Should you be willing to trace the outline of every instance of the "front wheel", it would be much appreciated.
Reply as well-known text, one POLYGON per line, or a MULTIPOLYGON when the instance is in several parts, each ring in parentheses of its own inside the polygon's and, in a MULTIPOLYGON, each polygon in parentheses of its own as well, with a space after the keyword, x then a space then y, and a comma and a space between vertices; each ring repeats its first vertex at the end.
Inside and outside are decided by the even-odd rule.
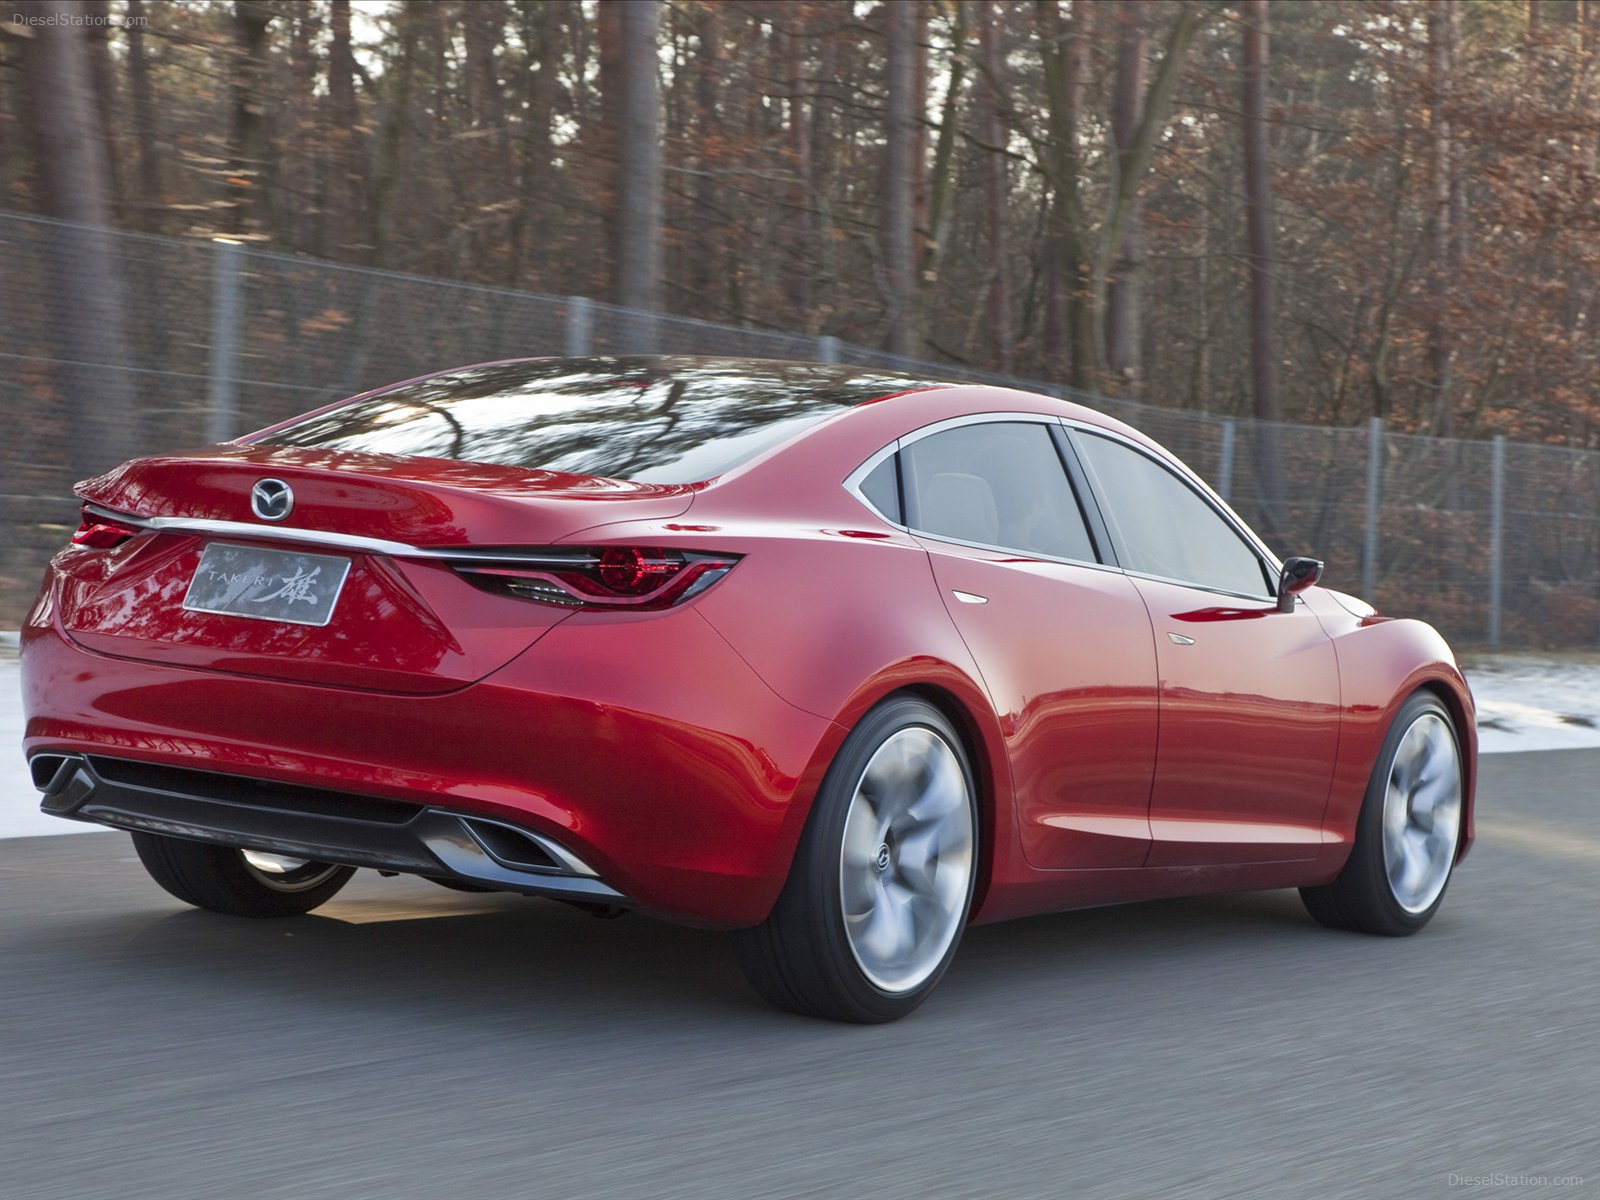
POLYGON ((232 915, 266 918, 304 915, 332 898, 354 874, 353 867, 310 861, 257 851, 237 849, 136 831, 132 835, 137 854, 151 877, 171 895, 196 907, 232 915))
POLYGON ((1383 742, 1360 812, 1350 858, 1340 875, 1328 886, 1301 889, 1301 897, 1314 919, 1331 927, 1390 936, 1406 936, 1425 927, 1441 903, 1458 852, 1464 800, 1464 769, 1454 723, 1441 702, 1429 692, 1417 692, 1401 707, 1383 742))
POLYGON ((846 739, 819 790, 784 889, 766 923, 738 935, 741 963, 754 988, 776 1006, 809 1015, 861 1023, 882 1023, 911 1013, 931 993, 954 955, 970 909, 975 876, 978 825, 972 772, 959 735, 936 707, 904 695, 890 699, 868 713, 846 739))

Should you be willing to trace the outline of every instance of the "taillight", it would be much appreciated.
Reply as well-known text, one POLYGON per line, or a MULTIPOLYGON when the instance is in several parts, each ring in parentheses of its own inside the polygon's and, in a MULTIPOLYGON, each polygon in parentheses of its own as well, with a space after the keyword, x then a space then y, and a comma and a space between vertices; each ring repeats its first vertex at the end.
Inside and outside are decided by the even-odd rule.
POLYGON ((480 589, 563 607, 597 610, 655 611, 669 608, 705 591, 737 564, 739 556, 638 546, 550 547, 506 557, 503 561, 462 563, 454 569, 480 589))
POLYGON ((681 564, 672 560, 661 549, 630 547, 607 547, 601 553, 597 570, 598 576, 604 587, 616 595, 629 596, 647 595, 669 582, 674 575, 683 568, 681 564))
POLYGON ((83 508, 80 526, 71 538, 72 544, 94 549, 110 549, 120 545, 140 532, 138 527, 115 519, 107 515, 94 512, 87 504, 83 508))

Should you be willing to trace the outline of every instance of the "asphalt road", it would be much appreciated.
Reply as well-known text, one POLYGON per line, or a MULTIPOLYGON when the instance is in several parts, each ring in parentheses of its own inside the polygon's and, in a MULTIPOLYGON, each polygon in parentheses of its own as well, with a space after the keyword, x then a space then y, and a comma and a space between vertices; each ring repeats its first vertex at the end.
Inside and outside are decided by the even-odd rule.
POLYGON ((146 880, 122 834, 0 840, 0 1195, 4 1200, 544 1198, 969 1197, 1312 1197, 1579 1196, 1600 1193, 1600 809, 1594 792, 1600 751, 1560 751, 1485 759, 1480 840, 1432 927, 1416 938, 1389 942, 1314 927, 1290 892, 1071 913, 971 931, 942 989, 918 1015, 893 1026, 855 1029, 769 1012, 746 989, 722 937, 632 918, 606 923, 543 901, 466 895, 364 873, 317 917, 256 923, 185 910, 146 880))

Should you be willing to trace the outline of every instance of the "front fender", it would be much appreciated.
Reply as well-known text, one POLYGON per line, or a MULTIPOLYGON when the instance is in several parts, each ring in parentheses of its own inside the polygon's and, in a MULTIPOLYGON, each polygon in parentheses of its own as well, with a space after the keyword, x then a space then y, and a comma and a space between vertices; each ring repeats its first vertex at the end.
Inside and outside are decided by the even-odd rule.
POLYGON ((1309 589, 1307 600, 1331 637, 1339 664, 1341 692, 1340 738, 1333 786, 1323 821, 1324 836, 1347 848, 1337 859, 1343 866, 1381 743, 1401 705, 1417 690, 1425 688, 1437 694, 1455 723, 1463 767, 1463 821, 1457 863, 1467 855, 1475 837, 1475 797, 1478 763, 1475 705, 1469 687, 1448 644, 1438 632, 1422 621, 1355 615, 1321 589, 1309 589))

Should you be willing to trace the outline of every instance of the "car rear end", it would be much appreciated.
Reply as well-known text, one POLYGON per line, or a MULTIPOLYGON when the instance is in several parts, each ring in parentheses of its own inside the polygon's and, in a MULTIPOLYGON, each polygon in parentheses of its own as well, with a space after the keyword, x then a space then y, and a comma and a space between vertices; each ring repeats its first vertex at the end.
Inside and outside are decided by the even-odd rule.
POLYGON ((564 364, 497 364, 403 385, 199 454, 136 461, 81 485, 83 526, 53 564, 23 633, 26 751, 47 812, 139 832, 600 904, 640 907, 682 920, 735 926, 760 919, 781 885, 798 828, 793 800, 809 795, 839 736, 831 722, 782 701, 696 611, 696 601, 738 569, 740 554, 679 520, 695 501, 701 471, 759 452, 859 396, 812 398, 789 377, 745 403, 752 415, 728 429, 725 414, 739 406, 739 371, 645 359, 564 364), (622 449, 612 444, 620 422, 638 428, 622 449))

